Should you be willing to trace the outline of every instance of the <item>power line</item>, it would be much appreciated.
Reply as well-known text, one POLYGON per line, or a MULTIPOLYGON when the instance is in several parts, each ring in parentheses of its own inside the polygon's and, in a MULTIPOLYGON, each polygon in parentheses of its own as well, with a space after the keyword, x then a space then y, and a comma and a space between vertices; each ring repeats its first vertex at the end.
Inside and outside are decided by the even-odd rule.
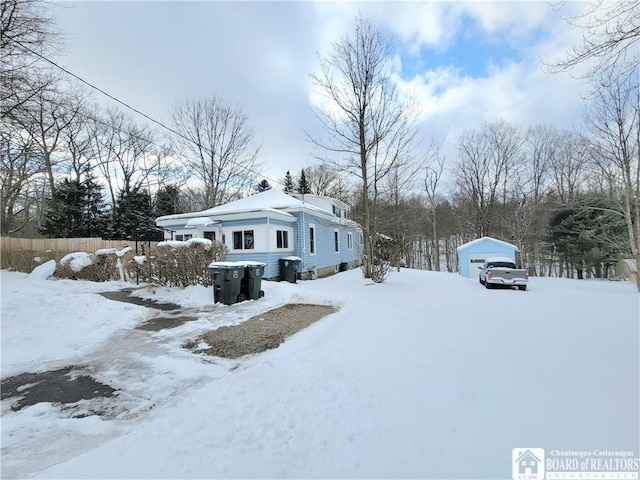
MULTIPOLYGON (((113 96, 102 89, 87 81, 48 58, 35 51, 10 35, 4 35, 8 38, 39 58, 51 64, 60 70, 74 78, 93 89, 94 89, 128 109, 140 115, 170 132, 202 149, 215 156, 215 152, 205 148, 200 144, 161 122, 155 119, 113 96)), ((277 184, 283 183, 268 177, 244 165, 241 165, 231 160, 231 164, 248 172, 277 184)))

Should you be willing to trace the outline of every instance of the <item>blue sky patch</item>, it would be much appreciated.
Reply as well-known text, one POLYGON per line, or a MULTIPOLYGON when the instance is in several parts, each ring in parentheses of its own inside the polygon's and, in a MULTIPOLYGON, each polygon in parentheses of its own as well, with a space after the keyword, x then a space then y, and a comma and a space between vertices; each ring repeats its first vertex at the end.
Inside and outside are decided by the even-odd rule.
POLYGON ((477 23, 466 17, 452 43, 443 48, 435 48, 428 46, 422 46, 418 55, 402 52, 401 57, 403 78, 410 78, 416 75, 422 75, 425 71, 440 68, 454 68, 460 75, 477 78, 489 76, 494 68, 501 68, 513 62, 521 62, 527 55, 527 47, 538 42, 543 36, 542 30, 535 30, 520 37, 516 38, 508 32, 500 32, 488 36, 477 23))

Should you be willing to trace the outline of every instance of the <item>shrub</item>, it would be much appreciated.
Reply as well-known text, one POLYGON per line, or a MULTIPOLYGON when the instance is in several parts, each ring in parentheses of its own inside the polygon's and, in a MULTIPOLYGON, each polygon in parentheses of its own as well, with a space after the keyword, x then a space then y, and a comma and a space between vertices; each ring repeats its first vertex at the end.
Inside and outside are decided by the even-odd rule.
MULTIPOLYGON (((31 273, 36 266, 51 259, 51 257, 46 257, 41 252, 37 252, 25 250, 4 250, 0 258, 0 268, 12 271, 31 273)), ((48 255, 52 255, 50 251, 48 255)))
MULTIPOLYGON (((124 254, 121 259, 125 274, 125 280, 138 281, 163 286, 175 286, 184 287, 192 285, 212 286, 208 265, 212 262, 225 260, 228 250, 224 244, 203 239, 193 239, 185 242, 160 242, 154 251, 148 253, 143 244, 141 255, 135 256, 130 252, 124 254)), ((55 277, 103 282, 105 281, 120 280, 120 272, 117 265, 118 259, 114 248, 112 253, 105 250, 96 254, 78 252, 71 254, 48 251, 44 253, 23 250, 2 252, 0 268, 31 273, 36 266, 52 259, 56 261, 55 277)))
POLYGON ((201 285, 208 286, 212 285, 208 266, 211 262, 225 260, 228 251, 226 246, 220 242, 202 241, 203 239, 195 239, 184 242, 160 242, 155 252, 150 255, 143 255, 136 257, 126 265, 129 275, 137 275, 140 280, 145 282, 163 286, 174 286, 185 287, 191 285, 201 285))
POLYGON ((61 278, 102 282, 120 279, 119 271, 116 266, 118 258, 114 255, 91 255, 93 262, 89 265, 85 266, 78 270, 73 268, 70 263, 64 264, 58 261, 54 276, 61 278))

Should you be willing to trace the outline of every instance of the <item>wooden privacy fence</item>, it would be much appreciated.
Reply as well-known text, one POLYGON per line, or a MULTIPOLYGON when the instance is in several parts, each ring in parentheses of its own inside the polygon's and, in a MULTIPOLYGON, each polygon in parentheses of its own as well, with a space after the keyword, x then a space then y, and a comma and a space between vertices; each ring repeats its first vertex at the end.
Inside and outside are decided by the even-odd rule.
MULTIPOLYGON (((112 248, 121 249, 129 245, 135 253, 136 245, 136 241, 112 240, 104 240, 100 238, 58 238, 36 239, 5 237, 0 237, 1 241, 0 248, 3 252, 25 250, 23 251, 45 252, 48 250, 67 253, 76 252, 82 252, 93 253, 99 249, 112 248)), ((149 242, 138 241, 139 247, 143 245, 148 248, 149 242)), ((150 242, 153 249, 159 242, 150 242)))

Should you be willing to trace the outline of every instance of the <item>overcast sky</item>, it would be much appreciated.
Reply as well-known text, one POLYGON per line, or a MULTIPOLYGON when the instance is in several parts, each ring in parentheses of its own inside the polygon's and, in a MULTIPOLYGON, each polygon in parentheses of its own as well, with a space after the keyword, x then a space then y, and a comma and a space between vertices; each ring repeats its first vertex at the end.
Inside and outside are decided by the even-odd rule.
MULTIPOLYGON (((587 85, 568 74, 546 74, 540 59, 551 61, 580 43, 580 33, 570 29, 562 16, 588 6, 584 3, 567 3, 560 12, 547 2, 325 2, 65 2, 56 8, 57 22, 66 36, 66 50, 57 60, 75 74, 161 122, 169 123, 169 107, 184 97, 222 96, 228 103, 242 107, 263 146, 264 176, 279 181, 288 169, 294 174, 314 161, 305 132, 313 133, 322 127, 312 113, 314 98, 310 74, 318 71, 317 53, 328 54, 332 43, 351 28, 358 13, 381 24, 393 40, 395 66, 401 82, 415 94, 421 107, 420 134, 424 139, 446 137, 445 151, 448 164, 455 162, 455 139, 461 131, 479 128, 482 123, 502 119, 524 126, 545 122, 569 129, 578 119, 587 85)), ((136 116, 142 124, 146 119, 136 116)))

